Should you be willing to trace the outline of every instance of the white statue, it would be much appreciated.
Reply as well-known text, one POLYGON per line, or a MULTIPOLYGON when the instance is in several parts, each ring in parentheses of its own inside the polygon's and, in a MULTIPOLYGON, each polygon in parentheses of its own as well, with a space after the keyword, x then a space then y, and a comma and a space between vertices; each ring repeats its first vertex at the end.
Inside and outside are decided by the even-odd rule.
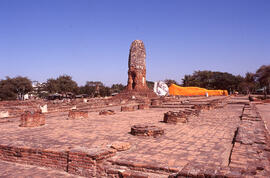
POLYGON ((77 109, 76 105, 72 107, 71 110, 76 110, 77 109))
POLYGON ((157 81, 159 82, 155 82, 154 87, 154 92, 159 96, 166 96, 168 94, 169 90, 169 89, 166 83, 162 81, 157 81))
POLYGON ((41 113, 47 113, 48 112, 47 105, 46 103, 44 106, 40 106, 41 113))
POLYGON ((9 117, 9 112, 7 111, 0 111, 0 118, 4 118, 9 117))

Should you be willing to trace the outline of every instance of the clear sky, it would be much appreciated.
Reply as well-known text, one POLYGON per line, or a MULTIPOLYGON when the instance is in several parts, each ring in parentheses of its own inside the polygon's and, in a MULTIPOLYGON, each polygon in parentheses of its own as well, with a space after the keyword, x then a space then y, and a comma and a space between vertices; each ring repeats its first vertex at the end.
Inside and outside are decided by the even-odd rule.
POLYGON ((101 81, 108 85, 115 83, 127 83, 128 55, 131 42, 136 39, 143 40, 146 50, 147 80, 155 81, 169 78, 181 82, 181 78, 186 74, 192 74, 194 70, 209 70, 226 72, 243 75, 248 71, 253 72, 263 64, 270 64, 270 0, 0 0, 0 80, 7 76, 14 77, 19 75, 43 82, 52 77, 55 78, 62 74, 71 75, 79 85, 84 85, 86 81, 101 81))

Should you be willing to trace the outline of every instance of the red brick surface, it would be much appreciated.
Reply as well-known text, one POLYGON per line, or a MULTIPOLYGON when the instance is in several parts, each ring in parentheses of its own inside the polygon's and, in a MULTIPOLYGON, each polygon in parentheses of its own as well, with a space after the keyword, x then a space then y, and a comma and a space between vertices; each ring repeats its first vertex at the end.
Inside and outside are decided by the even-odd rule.
POLYGON ((186 123, 187 121, 188 115, 184 112, 174 112, 171 111, 164 113, 164 120, 162 120, 166 123, 168 123, 177 124, 178 122, 181 123, 186 123))
POLYGON ((149 104, 139 104, 138 107, 138 109, 142 110, 147 109, 149 109, 149 104))
POLYGON ((97 111, 88 113, 89 117, 85 119, 73 120, 66 120, 68 112, 50 112, 46 115, 46 125, 42 127, 18 127, 21 118, 13 118, 11 122, 0 122, 0 159, 18 163, 42 166, 66 171, 77 175, 103 177, 113 176, 117 177, 130 176, 170 177, 201 176, 213 176, 218 175, 232 177, 250 176, 267 177, 269 173, 269 147, 267 139, 267 132, 255 106, 249 103, 246 97, 240 97, 228 98, 226 103, 217 103, 220 107, 209 110, 203 110, 199 113, 191 107, 198 104, 208 104, 215 98, 165 98, 159 108, 151 108, 147 110, 136 110, 132 112, 120 112, 121 106, 114 107, 116 115, 103 116, 97 111), (147 125, 154 125, 164 129, 165 135, 158 137, 137 137, 129 134, 131 126, 140 124, 147 125), (164 113, 170 111, 183 111, 188 113, 188 123, 172 125, 163 123, 164 113), (128 142, 133 146, 129 149, 119 152, 110 148, 111 143, 118 142, 128 142))
POLYGON ((45 115, 40 112, 37 111, 33 112, 28 111, 24 112, 21 116, 21 122, 19 126, 22 127, 35 127, 45 125, 45 115))
POLYGON ((139 124, 141 125, 135 125, 131 127, 131 134, 137 136, 148 136, 157 137, 163 135, 164 135, 164 129, 161 128, 153 125, 143 125, 139 124))
POLYGON ((88 118, 88 112, 86 111, 72 110, 70 110, 68 116, 69 119, 79 119, 88 118))
POLYGON ((66 171, 67 164, 67 153, 65 152, 59 152, 55 151, 38 149, 23 147, 8 146, 4 145, 0 145, 0 159, 7 161, 22 163, 33 165, 37 165, 47 167, 49 167, 61 170, 66 171))
POLYGON ((122 106, 121 109, 122 112, 130 111, 134 111, 138 109, 138 106, 137 105, 133 106, 135 105, 129 105, 127 106, 122 106))
POLYGON ((67 172, 56 170, 52 168, 39 167, 37 166, 24 164, 20 164, 12 162, 8 162, 0 160, 0 177, 3 178, 76 178, 74 177, 78 178, 81 176, 69 174, 67 172))
POLYGON ((116 113, 112 110, 103 110, 99 112, 99 115, 113 115, 116 113))

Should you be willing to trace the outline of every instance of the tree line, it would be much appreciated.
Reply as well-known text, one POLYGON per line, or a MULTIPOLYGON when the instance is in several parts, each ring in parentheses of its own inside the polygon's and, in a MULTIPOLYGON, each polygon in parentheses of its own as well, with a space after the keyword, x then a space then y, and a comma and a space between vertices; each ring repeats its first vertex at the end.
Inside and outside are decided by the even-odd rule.
POLYGON ((8 77, 0 81, 0 100, 13 100, 17 99, 21 100, 25 94, 33 94, 38 97, 42 98, 46 98, 50 95, 55 94, 60 94, 65 95, 69 94, 76 95, 82 95, 91 97, 102 96, 100 97, 109 96, 113 93, 118 93, 122 91, 125 87, 121 84, 114 84, 110 87, 106 86, 100 81, 87 81, 84 86, 80 86, 73 80, 71 76, 66 75, 62 75, 56 78, 49 78, 46 82, 42 84, 38 84, 37 86, 33 87, 32 85, 32 81, 26 77, 22 77, 20 76, 12 78, 8 77))
POLYGON ((265 95, 270 93, 270 65, 262 65, 255 73, 247 72, 244 77, 238 75, 234 75, 226 72, 210 71, 206 70, 202 71, 194 71, 192 75, 185 75, 182 80, 182 84, 178 84, 175 80, 166 79, 165 82, 167 85, 171 85, 172 83, 180 85, 185 87, 189 86, 193 86, 200 87, 208 89, 219 89, 226 90, 231 93, 236 91, 240 93, 246 94, 255 93, 259 91, 265 95))
MULTIPOLYGON (((124 90, 125 86, 121 84, 114 84, 110 87, 106 86, 100 81, 88 81, 82 86, 78 86, 78 84, 73 80, 71 76, 66 75, 62 75, 56 78, 51 78, 41 85, 36 86, 33 88, 31 80, 26 77, 19 76, 14 78, 6 77, 6 79, 0 80, 0 100, 8 100, 23 99, 23 96, 28 93, 33 93, 39 97, 44 98, 51 94, 59 93, 60 94, 66 94, 70 93, 74 95, 86 95, 90 97, 94 97, 99 96, 103 97, 112 95, 114 93, 118 93, 124 90)), ((257 91, 262 91, 265 95, 269 93, 270 85, 270 65, 263 65, 254 73, 249 72, 243 77, 239 75, 234 75, 226 72, 210 71, 206 70, 202 71, 194 71, 192 75, 185 75, 182 79, 182 84, 178 84, 175 80, 171 79, 166 79, 165 82, 168 86, 175 84, 183 86, 195 86, 204 88, 209 89, 219 89, 226 90, 230 93, 237 91, 246 94, 253 93, 257 91)), ((147 81, 147 85, 152 90, 155 83, 151 81, 147 81)))

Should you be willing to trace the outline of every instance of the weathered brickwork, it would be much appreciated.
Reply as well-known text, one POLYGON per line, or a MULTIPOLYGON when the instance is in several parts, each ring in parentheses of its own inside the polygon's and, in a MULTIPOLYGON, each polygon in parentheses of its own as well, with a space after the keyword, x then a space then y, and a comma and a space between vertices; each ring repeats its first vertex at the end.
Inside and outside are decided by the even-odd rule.
POLYGON ((159 106, 161 103, 161 101, 159 100, 153 100, 151 103, 152 106, 159 106))
POLYGON ((20 147, 13 147, 4 145, 0 145, 0 159, 5 161, 14 162, 22 164, 37 165, 39 166, 53 168, 59 170, 65 171, 69 173, 87 177, 95 177, 106 176, 105 170, 102 165, 104 160, 113 156, 118 151, 114 149, 107 149, 97 148, 93 149, 77 148, 64 151, 46 150, 30 148, 20 147))
MULTIPOLYGON (((156 106, 150 105, 150 109, 142 110, 138 109, 142 101, 135 98, 130 102, 126 100, 118 100, 118 106, 91 109, 85 103, 75 105, 83 111, 89 110, 87 119, 67 120, 68 112, 52 112, 49 105, 49 112, 45 114, 46 118, 46 126, 29 128, 25 127, 19 127, 20 117, 1 118, 0 123, 0 159, 6 161, 52 168, 76 175, 87 177, 149 177, 153 178, 162 177, 269 177, 269 166, 270 150, 268 134, 263 121, 255 106, 248 101, 247 97, 197 97, 191 98, 165 97, 159 99, 160 104, 156 106), (188 122, 181 124, 164 124, 165 113, 180 118, 186 118, 188 122), (133 112, 120 112, 122 106, 132 106, 138 107, 133 112), (99 115, 100 110, 115 110, 115 115, 99 115)), ((74 103, 66 108, 70 110, 74 103)))
POLYGON ((134 41, 133 41, 130 48, 129 57, 129 64, 128 77, 128 81, 127 90, 135 90, 137 91, 149 89, 148 88, 146 84, 146 69, 145 60, 146 54, 144 45, 142 41, 140 40, 136 40, 134 41))
POLYGON ((26 164, 35 165, 54 168, 60 170, 66 171, 67 165, 67 160, 68 156, 67 152, 59 152, 55 151, 38 149, 22 147, 15 147, 4 145, 0 145, 0 159, 7 161, 15 162, 20 163, 26 164))
POLYGON ((138 107, 139 110, 149 109, 149 104, 143 103, 144 104, 139 104, 138 107))
POLYGON ((114 115, 115 113, 115 111, 111 110, 103 110, 99 112, 99 115, 114 115))
POLYGON ((34 112, 29 111, 25 111, 21 116, 21 122, 19 126, 22 127, 36 127, 40 126, 45 125, 45 115, 38 111, 32 111, 34 112))
POLYGON ((138 106, 134 105, 136 106, 132 105, 127 105, 129 106, 122 106, 121 108, 121 112, 132 111, 134 111, 138 109, 138 106))
POLYGON ((155 137, 159 136, 164 135, 164 129, 161 128, 156 126, 148 125, 135 125, 131 127, 131 133, 132 135, 141 136, 151 136, 155 137))
POLYGON ((166 123, 170 123, 174 124, 181 123, 187 123, 188 119, 187 118, 187 114, 183 112, 179 111, 181 112, 176 112, 168 111, 170 112, 166 112, 164 115, 164 120, 162 120, 166 123))
POLYGON ((86 111, 70 110, 68 116, 69 119, 81 119, 88 118, 88 112, 86 111))
POLYGON ((230 159, 230 167, 245 173, 246 174, 252 176, 257 176, 266 177, 270 175, 270 166, 269 162, 270 158, 270 144, 268 136, 264 123, 261 118, 256 109, 255 105, 249 104, 245 104, 241 118, 241 122, 236 132, 232 153, 230 159))
POLYGON ((146 55, 146 51, 144 45, 144 43, 140 40, 136 40, 132 42, 129 53, 128 66, 128 80, 126 88, 119 94, 114 97, 117 98, 123 98, 136 99, 140 99, 142 100, 152 98, 156 98, 157 96, 153 91, 148 88, 146 80, 146 65, 145 61, 146 55))

